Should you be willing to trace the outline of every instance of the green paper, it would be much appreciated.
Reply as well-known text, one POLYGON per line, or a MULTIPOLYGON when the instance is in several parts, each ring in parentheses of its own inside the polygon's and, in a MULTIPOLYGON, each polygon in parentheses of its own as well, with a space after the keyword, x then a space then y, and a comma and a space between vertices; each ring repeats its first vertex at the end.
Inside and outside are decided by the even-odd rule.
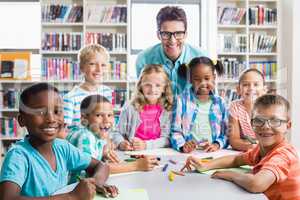
POLYGON ((251 172, 252 168, 251 166, 245 165, 243 166, 238 167, 240 168, 231 168, 219 169, 215 169, 206 171, 200 170, 197 169, 198 172, 201 173, 209 175, 212 175, 214 172, 219 171, 230 171, 242 173, 247 173, 251 172))
POLYGON ((100 195, 99 194, 95 196, 94 200, 128 200, 149 200, 149 198, 146 190, 144 189, 122 189, 120 190, 119 191, 119 195, 117 197, 113 198, 107 198, 100 195))

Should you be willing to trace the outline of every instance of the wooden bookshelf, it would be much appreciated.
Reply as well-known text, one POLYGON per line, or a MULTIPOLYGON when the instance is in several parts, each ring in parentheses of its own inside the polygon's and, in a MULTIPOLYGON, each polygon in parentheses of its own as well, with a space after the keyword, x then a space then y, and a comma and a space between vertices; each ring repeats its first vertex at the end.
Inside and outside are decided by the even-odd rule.
MULTIPOLYGON (((228 66, 227 72, 233 72, 233 74, 228 74, 218 80, 218 88, 220 88, 231 94, 235 92, 235 89, 240 72, 247 68, 256 66, 266 74, 266 82, 270 92, 276 90, 279 85, 278 72, 280 68, 279 48, 280 37, 279 39, 280 12, 278 0, 217 0, 217 23, 218 45, 219 48, 217 52, 218 58, 224 61, 225 70, 228 66), (271 42, 268 44, 262 44, 258 45, 257 40, 259 36, 262 41, 270 41, 276 37, 276 42, 272 44, 272 48, 267 49, 259 48, 265 46, 271 46, 271 42), (269 12, 268 14, 269 18, 263 17, 261 8, 263 8, 263 12, 269 12), (241 10, 245 10, 245 13, 243 17, 239 12, 241 10), (233 42, 239 40, 240 43, 234 44, 233 42), (238 70, 232 69, 237 66, 238 70)), ((232 99, 227 99, 228 104, 232 99)))

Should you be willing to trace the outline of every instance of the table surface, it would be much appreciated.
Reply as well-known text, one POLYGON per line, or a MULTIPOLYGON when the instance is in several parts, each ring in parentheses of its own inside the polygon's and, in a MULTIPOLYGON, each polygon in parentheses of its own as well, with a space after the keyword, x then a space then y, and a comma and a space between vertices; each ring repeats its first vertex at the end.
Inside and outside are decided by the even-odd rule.
MULTIPOLYGON (((180 176, 176 175, 174 181, 169 181, 168 174, 171 170, 179 171, 182 167, 188 155, 181 154, 167 155, 163 151, 160 156, 159 153, 155 152, 161 159, 160 164, 162 166, 168 162, 168 168, 164 173, 160 167, 150 172, 136 172, 129 174, 111 176, 108 181, 108 184, 113 184, 120 188, 125 189, 143 188, 147 190, 150 200, 170 199, 171 200, 197 200, 202 199, 217 200, 221 199, 236 200, 267 200, 267 197, 263 194, 254 194, 248 192, 231 182, 218 179, 212 179, 209 175, 197 173, 185 173, 185 176, 180 176), (168 161, 171 159, 177 161, 177 164, 173 164, 168 161)), ((210 156, 217 157, 221 154, 234 154, 239 152, 230 151, 226 151, 210 153, 196 152, 194 153, 200 157, 208 157, 210 156)), ((122 152, 118 152, 121 158, 125 158, 127 156, 122 152)), ((151 150, 150 153, 146 152, 142 152, 145 154, 151 154, 151 150)))
MULTIPOLYGON (((165 152, 158 156, 161 158, 160 165, 162 166, 168 162, 168 168, 164 173, 161 166, 150 172, 135 172, 115 175, 111 175, 107 183, 110 184, 115 185, 120 189, 145 189, 149 196, 149 200, 160 200, 164 199, 175 200, 197 200, 201 199, 214 200, 226 199, 231 200, 267 200, 267 197, 263 193, 257 194, 249 193, 240 187, 230 182, 218 179, 213 179, 208 175, 194 172, 192 173, 185 173, 185 176, 180 176, 176 175, 174 181, 171 182, 168 178, 168 173, 172 170, 179 171, 188 155, 181 154, 165 155, 165 152), (177 161, 177 164, 173 164, 168 161, 171 159, 177 161)), ((218 157, 218 154, 214 153, 208 153, 196 152, 200 157, 204 156, 208 157, 211 156, 218 157)), ((61 190, 56 194, 67 192, 73 189, 74 185, 61 190)), ((125 152, 117 152, 122 159, 129 157, 123 153, 125 152)), ((229 151, 227 152, 220 152, 220 154, 233 154, 236 152, 229 151)), ((145 152, 149 155, 150 153, 145 152)))

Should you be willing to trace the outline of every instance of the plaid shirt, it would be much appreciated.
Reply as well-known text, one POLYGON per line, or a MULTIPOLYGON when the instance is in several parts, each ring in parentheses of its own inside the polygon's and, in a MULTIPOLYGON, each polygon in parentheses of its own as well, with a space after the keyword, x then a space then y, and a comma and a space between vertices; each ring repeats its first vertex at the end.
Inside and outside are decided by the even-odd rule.
MULTIPOLYGON (((181 95, 177 96, 176 103, 174 107, 173 114, 173 118, 171 128, 171 147, 179 151, 182 146, 188 141, 193 139, 191 132, 198 112, 198 108, 196 102, 196 97, 190 85, 185 89, 181 95)), ((212 132, 212 142, 220 144, 220 148, 226 148, 228 144, 228 139, 226 135, 226 132, 228 124, 228 112, 224 100, 220 97, 211 93, 210 97, 212 101, 212 104, 209 111, 209 120, 212 132)))
POLYGON ((106 141, 101 139, 88 129, 87 128, 83 126, 78 126, 80 127, 73 127, 70 131, 66 139, 72 144, 84 152, 87 153, 97 160, 101 160, 103 156, 103 151, 105 144, 106 146, 106 141))

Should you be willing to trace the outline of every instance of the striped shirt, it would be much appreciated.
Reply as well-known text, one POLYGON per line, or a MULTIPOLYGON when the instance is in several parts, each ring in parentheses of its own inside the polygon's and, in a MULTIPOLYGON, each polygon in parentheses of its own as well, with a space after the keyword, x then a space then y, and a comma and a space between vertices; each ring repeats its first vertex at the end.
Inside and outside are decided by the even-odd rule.
POLYGON ((112 101, 112 89, 104 85, 100 85, 97 89, 96 91, 87 91, 83 89, 79 86, 75 86, 71 91, 64 96, 64 120, 68 127, 75 126, 79 126, 80 124, 80 116, 81 118, 80 109, 80 105, 82 100, 86 97, 90 95, 98 94, 103 96, 107 98, 111 101, 112 101))
POLYGON ((229 112, 229 113, 231 117, 238 121, 241 128, 240 135, 241 138, 246 135, 252 137, 252 138, 256 138, 255 132, 253 130, 251 124, 251 119, 244 105, 243 104, 243 100, 239 100, 241 99, 233 101, 230 105, 229 112))
POLYGON ((296 149, 292 145, 287 143, 288 142, 283 141, 275 147, 262 158, 260 156, 260 149, 259 145, 252 149, 242 155, 243 159, 246 164, 254 166, 253 171, 254 174, 258 173, 262 169, 271 171, 276 178, 275 182, 263 193, 271 200, 300 200, 300 165, 299 160, 296 149))

